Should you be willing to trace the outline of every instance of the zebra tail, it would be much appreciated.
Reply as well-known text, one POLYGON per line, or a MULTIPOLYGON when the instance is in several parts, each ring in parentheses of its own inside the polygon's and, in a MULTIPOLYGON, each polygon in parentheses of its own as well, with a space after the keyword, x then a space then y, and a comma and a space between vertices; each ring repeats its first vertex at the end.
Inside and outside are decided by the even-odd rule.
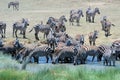
POLYGON ((29 33, 32 32, 34 27, 29 31, 29 33))
POLYGON ((114 26, 116 25, 112 24, 110 25, 114 26))

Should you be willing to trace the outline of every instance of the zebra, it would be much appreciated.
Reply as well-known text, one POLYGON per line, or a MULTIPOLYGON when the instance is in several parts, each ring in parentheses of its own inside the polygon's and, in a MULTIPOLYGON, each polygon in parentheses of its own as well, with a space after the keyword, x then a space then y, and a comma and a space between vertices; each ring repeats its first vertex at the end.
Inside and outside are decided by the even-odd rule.
POLYGON ((57 19, 53 17, 49 17, 49 18, 47 22, 47 24, 55 23, 56 24, 55 28, 54 28, 56 32, 63 31, 61 32, 65 32, 66 31, 65 22, 67 22, 67 20, 65 16, 63 15, 58 19, 57 19))
POLYGON ((86 37, 82 34, 78 34, 75 36, 75 40, 79 41, 80 44, 84 45, 85 39, 84 37, 86 37))
POLYGON ((45 24, 47 25, 39 24, 35 25, 29 32, 32 32, 34 28, 35 34, 35 39, 38 40, 39 40, 38 35, 39 31, 40 32, 44 33, 44 38, 47 38, 47 36, 49 33, 51 27, 54 31, 54 29, 53 28, 57 25, 54 23, 50 23, 52 24, 45 24))
POLYGON ((90 32, 88 36, 89 37, 89 41, 90 45, 96 45, 95 42, 98 37, 98 31, 96 29, 94 32, 90 32))
POLYGON ((18 36, 17 35, 17 31, 20 30, 23 34, 23 38, 26 38, 26 30, 28 25, 29 27, 29 23, 28 20, 23 18, 22 21, 22 23, 16 22, 13 24, 13 38, 15 33, 16 39, 18 36))
POLYGON ((78 61, 79 59, 81 64, 85 64, 85 63, 87 56, 86 51, 82 46, 82 45, 78 43, 78 44, 74 46, 74 51, 75 57, 74 55, 74 60, 73 64, 75 65, 78 64, 78 61))
POLYGON ((114 47, 105 45, 102 45, 98 46, 98 51, 97 49, 98 54, 98 58, 100 62, 103 56, 103 63, 104 65, 108 65, 111 66, 111 62, 112 62, 114 67, 115 65, 115 51, 116 49, 114 47))
POLYGON ((2 38, 5 38, 6 36, 6 23, 2 21, 0 21, 0 33, 2 38))
POLYGON ((66 63, 73 62, 75 53, 74 52, 74 46, 68 46, 70 47, 66 46, 61 47, 63 48, 56 47, 54 51, 52 62, 54 64, 56 64, 58 62, 64 63, 62 62, 66 63))
POLYGON ((105 36, 107 37, 111 35, 110 33, 111 27, 112 26, 116 26, 109 21, 105 19, 106 20, 102 19, 104 20, 101 20, 102 30, 106 31, 105 32, 105 36))
POLYGON ((116 41, 112 42, 112 47, 116 48, 116 52, 115 50, 116 56, 116 60, 120 59, 120 40, 114 40, 116 41))
POLYGON ((12 5, 13 6, 13 10, 17 10, 18 12, 19 8, 19 1, 13 1, 8 3, 8 7, 9 9, 12 5))
POLYGON ((16 59, 21 61, 22 62, 27 59, 28 55, 29 57, 29 61, 34 62, 40 63, 39 62, 40 57, 41 57, 45 56, 46 58, 46 62, 47 64, 49 60, 49 56, 50 57, 52 61, 52 56, 53 50, 46 45, 42 45, 44 46, 39 46, 35 47, 32 49, 28 48, 24 48, 20 51, 19 51, 17 56, 16 59))
POLYGON ((88 56, 92 56, 92 62, 93 62, 95 57, 98 56, 97 51, 97 46, 93 46, 85 45, 80 46, 85 50, 86 54, 86 59, 88 56))
POLYGON ((48 46, 54 50, 55 48, 56 45, 57 47, 57 41, 55 37, 55 33, 52 29, 51 27, 50 30, 47 36, 47 42, 48 46))
POLYGON ((78 11, 74 10, 71 10, 70 12, 70 16, 69 20, 70 24, 74 25, 73 24, 74 20, 76 20, 77 26, 81 25, 79 24, 80 22, 81 16, 84 17, 83 12, 81 9, 76 10, 78 11))
POLYGON ((94 23, 94 20, 96 13, 100 14, 100 12, 99 8, 95 8, 94 10, 90 9, 89 8, 86 12, 86 21, 88 21, 94 23))

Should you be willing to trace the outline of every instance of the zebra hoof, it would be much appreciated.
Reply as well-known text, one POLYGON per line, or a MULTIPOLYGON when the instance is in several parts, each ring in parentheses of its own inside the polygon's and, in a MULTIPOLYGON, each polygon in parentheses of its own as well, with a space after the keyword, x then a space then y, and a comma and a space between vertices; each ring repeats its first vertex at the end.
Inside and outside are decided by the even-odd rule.
POLYGON ((52 64, 57 64, 54 62, 52 62, 52 64))
POLYGON ((72 64, 75 66, 76 64, 77 63, 72 64))
POLYGON ((27 37, 22 37, 25 39, 27 39, 27 37))

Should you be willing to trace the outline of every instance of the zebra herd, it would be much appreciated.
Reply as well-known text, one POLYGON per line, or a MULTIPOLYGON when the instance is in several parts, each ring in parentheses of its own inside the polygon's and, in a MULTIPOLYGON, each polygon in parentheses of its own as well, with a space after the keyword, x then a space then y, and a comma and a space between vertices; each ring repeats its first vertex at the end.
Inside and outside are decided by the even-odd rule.
MULTIPOLYGON (((39 62, 39 57, 45 56, 46 58, 46 63, 48 63, 50 57, 53 64, 54 63, 68 63, 70 62, 74 64, 74 65, 79 64, 85 64, 88 57, 89 56, 93 56, 92 61, 94 61, 94 58, 97 57, 97 61, 102 61, 103 58, 103 61, 104 65, 111 65, 111 62, 113 62, 113 64, 112 65, 115 66, 115 61, 119 59, 120 59, 120 40, 116 41, 113 42, 110 46, 102 45, 96 46, 96 40, 98 37, 98 31, 96 30, 90 33, 89 34, 88 39, 89 37, 89 44, 91 45, 85 45, 84 42, 84 35, 80 35, 76 38, 72 38, 71 36, 66 33, 66 29, 65 22, 67 22, 67 20, 65 16, 63 15, 58 19, 57 19, 53 17, 49 17, 45 25, 43 23, 35 25, 29 32, 33 31, 33 30, 35 31, 34 35, 36 40, 39 40, 39 35, 38 37, 39 32, 45 33, 44 34, 44 38, 46 39, 47 43, 47 45, 36 45, 31 47, 27 47, 23 45, 22 47, 17 48, 11 44, 6 46, 0 47, 0 51, 3 51, 3 53, 10 53, 12 56, 14 58, 21 63, 24 62, 25 62, 26 65, 29 62, 39 62)), ((26 38, 26 30, 28 25, 29 27, 29 23, 28 19, 23 18, 21 22, 18 22, 18 21, 13 24, 13 38, 15 34, 15 37, 18 38, 17 31, 19 30, 20 32, 23 36, 23 38, 26 38)), ((83 11, 80 9, 76 10, 71 10, 69 19, 70 25, 74 25, 74 21, 76 21, 78 27, 79 25, 80 27, 80 18, 85 16, 83 14, 83 11)), ((102 26, 102 30, 105 31, 105 36, 107 37, 111 35, 110 32, 110 27, 115 25, 113 24, 107 20, 108 19, 104 16, 102 20, 100 21, 102 26)), ((100 14, 100 12, 99 8, 95 8, 93 11, 91 8, 88 8, 87 12, 86 10, 86 22, 94 23, 94 20, 96 13, 100 14)), ((0 24, 0 29, 1 37, 4 38, 6 37, 6 23, 5 23, 1 21, 0 24)), ((17 2, 10 2, 8 5, 8 9, 12 5, 18 10, 19 3, 17 2)))

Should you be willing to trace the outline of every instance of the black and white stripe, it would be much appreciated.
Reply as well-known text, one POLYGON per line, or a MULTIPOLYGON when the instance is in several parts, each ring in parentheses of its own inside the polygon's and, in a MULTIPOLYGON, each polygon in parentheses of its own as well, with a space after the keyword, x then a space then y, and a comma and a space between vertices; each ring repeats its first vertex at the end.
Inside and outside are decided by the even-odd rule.
POLYGON ((115 51, 114 47, 111 46, 101 45, 98 47, 98 50, 101 55, 99 58, 102 58, 103 56, 103 64, 106 65, 110 65, 111 67, 111 62, 113 62, 113 66, 115 66, 115 51))
POLYGON ((82 48, 85 49, 87 56, 88 58, 88 56, 92 56, 93 57, 92 60, 93 61, 95 57, 96 55, 97 57, 97 46, 95 46, 83 45, 82 48))
POLYGON ((115 49, 116 57, 116 61, 119 57, 120 60, 120 40, 117 40, 112 43, 112 47, 116 48, 115 49))

